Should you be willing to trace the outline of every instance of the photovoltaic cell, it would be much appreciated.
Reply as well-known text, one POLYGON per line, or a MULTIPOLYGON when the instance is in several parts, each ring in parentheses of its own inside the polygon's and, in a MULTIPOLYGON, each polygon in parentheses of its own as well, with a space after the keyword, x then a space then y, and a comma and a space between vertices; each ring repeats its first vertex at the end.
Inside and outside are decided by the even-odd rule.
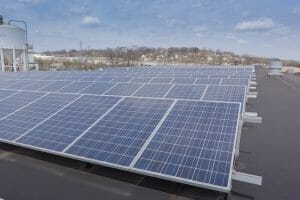
POLYGON ((209 78, 228 78, 228 75, 224 74, 213 74, 209 75, 209 78))
POLYGON ((91 129, 77 141, 74 145, 69 148, 66 152, 75 155, 115 165, 126 166, 128 167, 135 156, 146 140, 169 108, 172 102, 168 100, 152 99, 130 98, 125 98, 91 129))
POLYGON ((134 95, 134 96, 147 97, 162 97, 168 92, 172 85, 170 84, 145 84, 144 86, 137 91, 134 95))
POLYGON ((70 144, 81 134, 86 130, 99 118, 115 104, 120 98, 116 97, 104 96, 91 96, 87 95, 83 96, 56 114, 26 134, 17 141, 18 142, 33 146, 52 150, 57 151, 61 151, 67 147, 70 144))
POLYGON ((31 80, 21 80, 23 81, 19 81, 14 84, 11 85, 6 88, 8 89, 21 89, 33 83, 35 81, 31 80))
POLYGON ((153 78, 149 77, 135 77, 137 78, 132 78, 134 79, 130 80, 130 82, 141 83, 147 83, 153 78))
POLYGON ((166 97, 168 98, 181 99, 190 99, 194 100, 196 99, 200 100, 204 91, 206 87, 205 85, 174 85, 174 86, 167 95, 166 97))
POLYGON ((110 95, 128 96, 132 95, 142 84, 136 83, 135 83, 119 83, 117 84, 106 92, 105 94, 110 95))
POLYGON ((158 77, 156 78, 151 78, 153 79, 149 82, 152 83, 170 83, 173 79, 174 78, 166 77, 158 77))
POLYGON ((117 83, 101 82, 96 82, 92 84, 83 90, 80 91, 81 94, 102 94, 114 86, 117 83))
POLYGON ((177 77, 173 79, 172 84, 193 84, 195 80, 194 78, 187 78, 177 77))
POLYGON ((86 88, 92 84, 92 82, 72 82, 72 83, 67 85, 67 86, 64 87, 59 90, 58 91, 58 92, 65 93, 78 93, 82 90, 86 88))
POLYGON ((179 182, 192 183, 199 185, 204 184, 215 185, 226 188, 229 186, 229 177, 231 166, 233 165, 232 156, 234 146, 239 113, 239 103, 224 103, 196 101, 178 101, 151 141, 135 164, 134 168, 147 174, 151 174, 169 177, 178 178, 179 182))
POLYGON ((54 82, 52 81, 48 81, 42 80, 40 81, 36 81, 33 83, 27 86, 22 88, 23 90, 36 91, 37 91, 46 86, 54 82))
POLYGON ((10 90, 1 90, 0 88, 0 101, 5 98, 9 97, 11 95, 16 93, 18 91, 10 90))
POLYGON ((12 140, 11 141, 15 139, 26 132, 51 115, 60 109, 76 97, 75 95, 65 95, 53 94, 49 94, 36 101, 24 108, 16 112, 11 115, 0 121, 0 139, 12 140))
POLYGON ((115 78, 110 81, 112 82, 128 82, 134 77, 124 76, 119 76, 115 77, 115 78))
POLYGON ((222 80, 221 84, 224 85, 239 85, 248 86, 249 84, 249 80, 246 78, 229 78, 231 79, 227 78, 229 79, 222 79, 222 80))
POLYGON ((71 83, 71 81, 56 81, 52 83, 48 85, 47 85, 44 87, 40 89, 39 90, 39 91, 48 92, 55 92, 62 88, 71 83))
POLYGON ((100 76, 102 77, 98 77, 95 81, 106 82, 110 81, 116 77, 112 76, 100 76))
POLYGON ((246 90, 245 91, 245 86, 217 86, 212 85, 208 86, 207 90, 203 97, 203 100, 212 101, 219 101, 234 102, 238 102, 243 104, 246 90))
POLYGON ((26 105, 38 98, 45 94, 44 93, 34 92, 30 92, 23 91, 16 93, 9 97, 1 101, 0 102, 0 119, 26 105))
POLYGON ((218 85, 221 81, 221 79, 217 78, 200 78, 196 80, 195 84, 203 84, 214 85, 218 85))

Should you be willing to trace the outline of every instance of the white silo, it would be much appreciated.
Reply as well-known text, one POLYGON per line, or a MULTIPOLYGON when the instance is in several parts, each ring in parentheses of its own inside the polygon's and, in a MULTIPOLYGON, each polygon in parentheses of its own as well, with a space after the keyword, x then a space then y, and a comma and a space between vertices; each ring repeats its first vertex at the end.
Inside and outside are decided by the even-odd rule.
POLYGON ((0 62, 1 69, 2 71, 9 70, 17 71, 20 70, 27 70, 27 46, 26 31, 18 26, 14 26, 10 24, 5 24, 3 20, 2 16, 0 16, 0 56, 1 64, 0 62))

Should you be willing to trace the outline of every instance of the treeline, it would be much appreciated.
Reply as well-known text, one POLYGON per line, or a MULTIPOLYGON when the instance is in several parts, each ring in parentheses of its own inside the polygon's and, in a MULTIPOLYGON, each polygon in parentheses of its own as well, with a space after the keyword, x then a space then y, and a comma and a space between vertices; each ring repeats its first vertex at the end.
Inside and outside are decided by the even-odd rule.
MULTIPOLYGON (((47 55, 69 57, 96 58, 101 58, 103 62, 102 61, 101 65, 117 66, 136 66, 145 64, 150 63, 154 63, 168 65, 174 65, 178 64, 189 65, 195 64, 210 65, 246 65, 258 63, 262 64, 266 64, 269 62, 269 58, 258 57, 247 55, 237 55, 231 52, 218 50, 206 49, 200 49, 196 47, 179 47, 161 48, 139 47, 134 47, 130 48, 124 47, 116 47, 118 48, 95 49, 89 49, 79 50, 73 49, 69 50, 49 51, 42 52, 47 55)), ((300 63, 295 61, 283 61, 287 64, 300 65, 300 63)))

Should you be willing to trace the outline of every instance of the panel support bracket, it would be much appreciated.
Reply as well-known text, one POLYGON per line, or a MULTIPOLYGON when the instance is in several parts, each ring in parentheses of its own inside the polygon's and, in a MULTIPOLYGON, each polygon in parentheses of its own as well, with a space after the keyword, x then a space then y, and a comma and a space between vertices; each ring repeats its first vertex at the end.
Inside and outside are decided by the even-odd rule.
POLYGON ((258 113, 252 112, 244 112, 242 117, 243 121, 243 122, 256 123, 262 123, 262 117, 258 117, 257 114, 258 113))
POLYGON ((234 180, 243 182, 257 185, 262 185, 262 177, 260 176, 253 175, 245 173, 235 171, 234 169, 232 172, 232 179, 234 180))
POLYGON ((247 98, 257 98, 258 93, 256 92, 249 92, 251 91, 247 92, 247 98))
POLYGON ((257 83, 254 81, 250 81, 250 85, 253 86, 257 86, 257 83))

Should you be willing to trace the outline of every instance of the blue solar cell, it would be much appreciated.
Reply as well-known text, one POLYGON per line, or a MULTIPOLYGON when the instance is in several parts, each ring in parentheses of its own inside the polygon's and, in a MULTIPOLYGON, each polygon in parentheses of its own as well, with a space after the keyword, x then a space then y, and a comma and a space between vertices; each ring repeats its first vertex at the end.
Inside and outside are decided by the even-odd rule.
POLYGON ((74 141, 75 139, 92 125, 98 119, 106 112, 115 104, 121 99, 117 97, 101 96, 91 96, 87 95, 83 96, 59 112, 36 127, 28 133, 21 137, 17 142, 22 143, 33 146, 57 151, 61 151, 74 141))
POLYGON ((243 105, 246 89, 245 91, 245 86, 217 86, 211 85, 209 86, 208 86, 207 90, 203 97, 203 100, 214 101, 219 101, 234 102, 238 102, 242 104, 243 105))
POLYGON ((166 97, 168 98, 181 99, 196 99, 200 100, 204 91, 206 87, 205 85, 174 85, 174 86, 167 95, 166 97))
POLYGON ((10 89, 21 89, 33 83, 35 81, 31 80, 21 80, 23 81, 19 81, 14 84, 11 85, 6 88, 10 89))
POLYGON ((196 80, 195 84, 203 84, 214 85, 218 85, 221 81, 221 79, 217 78, 200 78, 196 80))
POLYGON ((115 78, 110 81, 112 82, 128 82, 134 77, 124 76, 119 76, 115 77, 115 78))
POLYGON ((149 174, 154 173, 157 175, 173 177, 183 179, 188 183, 193 181, 197 184, 209 184, 224 187, 229 187, 229 175, 232 164, 232 155, 235 141, 236 129, 239 117, 239 103, 233 103, 203 102, 201 101, 177 101, 177 102, 151 141, 133 167, 149 174))
POLYGON ((137 91, 134 95, 134 96, 147 97, 164 97, 171 87, 173 85, 169 84, 145 84, 144 86, 137 91))
POLYGON ((208 77, 211 78, 228 78, 229 75, 223 74, 212 74, 208 77))
POLYGON ((22 80, 4 80, 6 81, 2 81, 0 85, 0 88, 6 89, 10 86, 15 84, 19 82, 22 82, 22 80))
POLYGON ((116 77, 113 76, 102 76, 98 77, 95 81, 106 82, 110 81, 116 77))
POLYGON ((81 78, 80 81, 94 81, 99 77, 97 76, 88 76, 81 78))
POLYGON ((67 85, 67 86, 64 87, 59 90, 58 91, 58 92, 67 93, 78 93, 82 90, 83 90, 88 87, 93 83, 91 82, 72 82, 72 83, 67 85))
POLYGON ((34 92, 29 92, 23 91, 14 94, 7 98, 0 101, 0 119, 13 112, 19 109, 33 101, 45 94, 44 93, 34 92))
POLYGON ((224 85, 239 85, 248 86, 249 84, 249 79, 245 78, 229 78, 231 79, 227 78, 229 79, 222 79, 222 80, 221 84, 224 85))
POLYGON ((130 82, 141 83, 147 83, 153 78, 151 77, 135 77, 137 78, 132 78, 134 79, 130 80, 130 82))
POLYGON ((0 100, 1 100, 10 96, 13 94, 14 94, 18 91, 10 90, 1 90, 0 88, 0 100))
POLYGON ((56 81, 52 83, 48 85, 47 85, 44 87, 40 89, 39 90, 39 91, 48 92, 55 92, 62 88, 71 83, 70 81, 56 81))
POLYGON ((142 86, 142 84, 136 83, 119 83, 110 89, 105 93, 103 94, 111 95, 128 96, 132 95, 134 92, 142 86))
POLYGON ((205 79, 209 78, 209 75, 201 74, 194 74, 190 76, 193 78, 201 79, 205 79))
POLYGON ((35 126, 46 118, 50 116, 71 101, 75 99, 78 96, 72 95, 47 94, 49 95, 45 96, 11 115, 0 121, 0 139, 13 140, 18 137, 35 126))
POLYGON ((153 79, 149 82, 152 83, 170 83, 173 79, 174 78, 166 77, 158 77, 156 78, 151 78, 153 79))
POLYGON ((125 166, 129 166, 129 165, 146 140, 164 115, 173 101, 166 100, 134 98, 125 98, 91 129, 84 135, 72 146, 66 151, 67 153, 116 165, 125 166))
POLYGON ((42 81, 36 81, 31 84, 27 86, 22 88, 24 90, 37 91, 46 86, 54 82, 52 81, 40 80, 42 81))
POLYGON ((195 78, 189 78, 177 77, 173 79, 172 84, 193 84, 195 80, 195 78))
POLYGON ((102 94, 114 86, 117 83, 101 82, 96 82, 92 84, 88 87, 83 90, 80 91, 81 94, 102 94))

